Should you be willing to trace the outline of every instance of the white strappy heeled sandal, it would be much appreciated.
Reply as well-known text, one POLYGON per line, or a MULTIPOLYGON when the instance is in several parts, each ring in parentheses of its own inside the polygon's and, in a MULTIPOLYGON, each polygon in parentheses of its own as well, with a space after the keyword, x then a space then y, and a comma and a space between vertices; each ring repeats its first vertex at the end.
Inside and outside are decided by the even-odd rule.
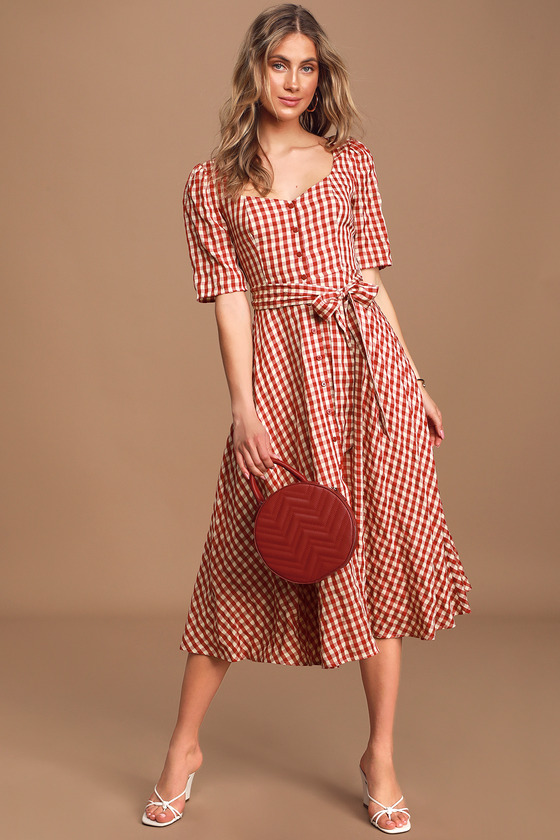
POLYGON ((391 806, 386 806, 369 795, 366 777, 360 765, 360 770, 363 786, 363 805, 368 808, 369 800, 373 801, 380 806, 380 810, 374 813, 370 819, 371 824, 379 830, 385 833, 390 834, 404 833, 410 830, 411 826, 409 809, 405 807, 401 808, 395 807, 405 798, 402 796, 391 806), (393 812, 407 812, 409 819, 405 825, 396 827, 391 829, 382 828, 378 823, 379 818, 384 814, 391 820, 393 812))
POLYGON ((185 806, 190 796, 190 792, 195 772, 189 775, 185 790, 171 799, 167 801, 162 798, 157 790, 157 785, 154 789, 156 794, 160 801, 149 800, 146 806, 151 805, 161 806, 164 812, 168 809, 174 814, 173 819, 161 822, 150 818, 147 814, 145 809, 142 818, 142 824, 161 827, 170 825, 181 818, 184 815, 175 808, 170 803, 184 795, 186 796, 185 801, 185 806))

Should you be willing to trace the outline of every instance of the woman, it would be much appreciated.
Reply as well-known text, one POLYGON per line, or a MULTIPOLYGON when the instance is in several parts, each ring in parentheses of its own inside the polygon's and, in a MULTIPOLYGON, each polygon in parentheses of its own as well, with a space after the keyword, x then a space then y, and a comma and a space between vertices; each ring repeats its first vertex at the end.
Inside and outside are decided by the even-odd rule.
POLYGON ((379 271, 392 263, 371 151, 349 132, 356 117, 344 64, 313 16, 301 6, 286 3, 260 13, 247 33, 235 66, 232 95, 221 112, 221 142, 215 157, 193 167, 184 192, 185 225, 198 302, 214 302, 220 346, 231 399, 232 421, 221 464, 211 521, 180 647, 188 652, 177 720, 162 773, 142 818, 147 825, 169 825, 181 817, 194 775, 203 762, 197 734, 205 713, 231 662, 243 660, 334 668, 359 659, 370 719, 370 737, 359 761, 364 799, 372 824, 388 834, 409 831, 410 817, 393 767, 393 728, 403 636, 433 639, 437 629, 455 626, 454 616, 471 611, 465 594, 470 588, 444 518, 438 491, 432 448, 443 441, 442 416, 414 366, 379 271), (258 507, 248 480, 250 473, 262 479, 265 496, 287 483, 287 474, 273 464, 272 455, 292 464, 308 478, 339 489, 353 507, 358 526, 358 542, 350 564, 317 584, 293 584, 274 575, 261 561, 252 542, 252 522, 258 507), (251 289, 252 321, 246 290, 251 289))

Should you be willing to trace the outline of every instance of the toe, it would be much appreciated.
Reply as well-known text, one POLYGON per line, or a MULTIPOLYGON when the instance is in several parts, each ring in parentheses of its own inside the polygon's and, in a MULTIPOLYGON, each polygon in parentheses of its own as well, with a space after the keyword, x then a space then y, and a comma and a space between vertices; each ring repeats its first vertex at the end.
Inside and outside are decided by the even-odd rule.
POLYGON ((385 829, 391 829, 397 826, 394 821, 388 819, 386 814, 382 814, 378 819, 378 827, 385 829))

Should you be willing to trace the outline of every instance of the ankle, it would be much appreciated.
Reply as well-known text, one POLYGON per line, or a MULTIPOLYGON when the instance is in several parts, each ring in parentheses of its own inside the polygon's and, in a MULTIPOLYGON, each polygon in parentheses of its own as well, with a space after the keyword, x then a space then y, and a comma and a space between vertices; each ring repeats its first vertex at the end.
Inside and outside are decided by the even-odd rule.
POLYGON ((198 741, 193 742, 176 739, 177 740, 172 739, 168 749, 168 754, 170 758, 178 760, 194 756, 201 756, 202 752, 198 741))
POLYGON ((388 763, 393 763, 393 746, 386 743, 369 743, 363 755, 363 760, 371 762, 372 761, 388 763))

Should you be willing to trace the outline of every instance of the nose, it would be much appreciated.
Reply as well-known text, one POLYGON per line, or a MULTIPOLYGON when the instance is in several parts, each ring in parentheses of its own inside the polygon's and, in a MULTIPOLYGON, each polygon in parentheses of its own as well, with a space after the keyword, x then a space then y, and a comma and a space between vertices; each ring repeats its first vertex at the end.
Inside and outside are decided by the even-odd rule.
POLYGON ((297 69, 293 68, 291 75, 286 73, 285 88, 292 90, 296 89, 299 87, 297 79, 297 69))

